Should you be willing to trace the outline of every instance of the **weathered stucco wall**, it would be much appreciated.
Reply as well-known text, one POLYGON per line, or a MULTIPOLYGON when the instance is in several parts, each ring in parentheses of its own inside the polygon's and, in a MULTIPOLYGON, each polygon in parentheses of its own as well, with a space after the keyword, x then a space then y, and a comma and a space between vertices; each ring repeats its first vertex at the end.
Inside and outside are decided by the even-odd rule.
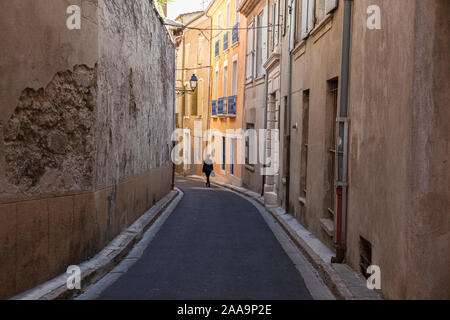
POLYGON ((99 2, 99 20, 101 28, 99 35, 99 63, 98 82, 99 96, 97 116, 98 122, 97 145, 98 143, 96 186, 114 183, 120 179, 140 174, 169 163, 170 159, 170 138, 173 127, 173 95, 175 59, 174 46, 169 41, 168 34, 159 21, 148 1, 128 1, 117 0, 99 2))
POLYGON ((149 1, 74 1, 70 3, 80 5, 82 14, 81 30, 67 30, 66 25, 68 3, 61 0, 26 0, 6 2, 0 15, 1 39, 0 118, 0 298, 7 298, 37 285, 66 270, 67 266, 79 263, 91 257, 165 195, 171 187, 170 136, 173 124, 174 48, 167 32, 149 1))
MULTIPOLYGON (((334 128, 332 103, 330 103, 328 81, 337 78, 340 86, 342 25, 343 15, 343 2, 341 1, 337 10, 331 14, 330 18, 316 22, 316 31, 303 41, 298 41, 292 55, 292 91, 290 131, 290 139, 289 196, 288 210, 305 226, 331 248, 333 248, 333 238, 324 229, 321 223, 321 219, 327 219, 332 220, 332 216, 327 209, 332 207, 327 197, 330 188, 335 189, 328 183, 328 176, 330 172, 330 133, 334 128), (303 118, 304 114, 304 93, 309 90, 309 112, 305 116, 308 120, 308 140, 307 155, 302 151, 304 142, 303 118), (300 203, 299 198, 304 196, 303 186, 301 184, 302 170, 306 170, 306 190, 306 204, 300 203), (307 169, 302 168, 302 162, 307 165, 307 169)), ((288 80, 286 76, 282 78, 282 95, 287 94, 288 80)), ((289 53, 285 51, 285 57, 282 62, 282 70, 288 70, 289 53)), ((284 206, 287 192, 286 187, 281 187, 280 193, 282 197, 284 206)), ((289 30, 287 30, 283 45, 289 48, 289 30)), ((285 120, 285 108, 282 108, 280 118, 285 120)), ((281 135, 287 130, 283 122, 281 135)), ((281 148, 285 147, 283 142, 281 148)))
POLYGON ((380 266, 382 274, 382 292, 385 297, 393 299, 449 298, 450 291, 449 260, 450 255, 449 226, 448 155, 449 137, 448 118, 449 85, 448 74, 442 70, 448 70, 449 1, 363 1, 355 1, 350 99, 351 134, 350 141, 350 183, 348 211, 348 262, 358 271, 360 260, 360 236, 372 244, 372 264, 380 266), (382 9, 382 30, 369 30, 366 26, 366 8, 374 3, 382 9))

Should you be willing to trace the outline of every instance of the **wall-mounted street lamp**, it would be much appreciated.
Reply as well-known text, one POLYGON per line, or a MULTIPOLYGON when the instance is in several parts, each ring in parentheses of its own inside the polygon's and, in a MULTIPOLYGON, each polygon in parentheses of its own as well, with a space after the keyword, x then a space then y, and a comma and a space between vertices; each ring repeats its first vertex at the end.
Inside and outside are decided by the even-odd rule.
POLYGON ((198 80, 195 74, 193 74, 190 80, 190 85, 193 92, 194 92, 197 87, 198 81, 198 80))
POLYGON ((196 88, 197 88, 198 84, 198 80, 195 74, 193 74, 190 80, 190 85, 191 89, 189 90, 187 90, 183 88, 176 88, 176 93, 179 95, 186 94, 186 93, 190 94, 194 93, 196 88))

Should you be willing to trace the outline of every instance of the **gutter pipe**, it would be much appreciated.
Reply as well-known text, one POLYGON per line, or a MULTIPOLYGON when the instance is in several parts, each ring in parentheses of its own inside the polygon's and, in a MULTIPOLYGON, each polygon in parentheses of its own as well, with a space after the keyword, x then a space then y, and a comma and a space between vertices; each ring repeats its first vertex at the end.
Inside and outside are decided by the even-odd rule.
POLYGON ((337 197, 337 213, 335 217, 335 240, 336 256, 332 258, 332 263, 343 263, 345 259, 346 245, 347 212, 348 192, 348 160, 349 138, 349 125, 350 121, 349 114, 349 90, 350 68, 350 55, 352 28, 353 0, 344 0, 344 13, 343 30, 342 51, 340 101, 340 108, 339 117, 337 120, 337 129, 339 133, 339 140, 337 148, 338 178, 336 191, 337 197))

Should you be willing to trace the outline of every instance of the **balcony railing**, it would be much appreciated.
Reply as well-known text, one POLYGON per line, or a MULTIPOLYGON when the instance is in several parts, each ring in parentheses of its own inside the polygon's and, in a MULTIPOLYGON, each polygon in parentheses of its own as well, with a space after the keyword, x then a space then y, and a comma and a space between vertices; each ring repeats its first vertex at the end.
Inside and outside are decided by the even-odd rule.
POLYGON ((224 35, 223 51, 226 51, 228 49, 229 39, 229 34, 227 31, 224 35))
POLYGON ((239 41, 239 23, 235 23, 237 24, 232 28, 232 43, 233 45, 239 41))
POLYGON ((218 57, 220 52, 220 40, 217 40, 215 46, 215 57, 218 57))
POLYGON ((217 100, 213 100, 215 101, 212 101, 212 115, 213 117, 217 116, 217 100))
POLYGON ((236 116, 236 108, 237 96, 231 96, 229 97, 228 98, 228 115, 231 116, 236 116))
POLYGON ((224 98, 220 98, 218 101, 218 109, 217 113, 219 116, 222 115, 226 115, 227 107, 227 99, 225 96, 224 98))

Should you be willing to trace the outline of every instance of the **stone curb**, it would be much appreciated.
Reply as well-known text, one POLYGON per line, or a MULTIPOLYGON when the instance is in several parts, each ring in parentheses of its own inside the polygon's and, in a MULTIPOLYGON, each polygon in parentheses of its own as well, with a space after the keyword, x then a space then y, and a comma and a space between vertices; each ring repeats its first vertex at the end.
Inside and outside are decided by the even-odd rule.
MULTIPOLYGON (((327 286, 336 297, 337 299, 344 300, 353 300, 358 299, 350 291, 345 284, 344 280, 339 275, 332 267, 331 264, 326 263, 319 255, 315 253, 313 249, 302 239, 297 234, 284 220, 280 218, 273 208, 266 206, 260 195, 244 188, 218 182, 214 182, 213 184, 244 195, 256 201, 264 207, 284 230, 293 242, 318 272, 327 286)), ((198 176, 189 176, 184 178, 190 178, 203 181, 206 180, 198 176)))
POLYGON ((82 290, 69 290, 67 287, 67 274, 63 274, 37 287, 27 291, 12 298, 9 300, 70 300, 82 294, 84 290, 101 279, 123 260, 133 248, 142 238, 145 233, 155 222, 167 208, 178 196, 184 194, 177 187, 157 203, 133 224, 114 239, 99 253, 92 259, 79 264, 81 271, 81 286, 82 290))

